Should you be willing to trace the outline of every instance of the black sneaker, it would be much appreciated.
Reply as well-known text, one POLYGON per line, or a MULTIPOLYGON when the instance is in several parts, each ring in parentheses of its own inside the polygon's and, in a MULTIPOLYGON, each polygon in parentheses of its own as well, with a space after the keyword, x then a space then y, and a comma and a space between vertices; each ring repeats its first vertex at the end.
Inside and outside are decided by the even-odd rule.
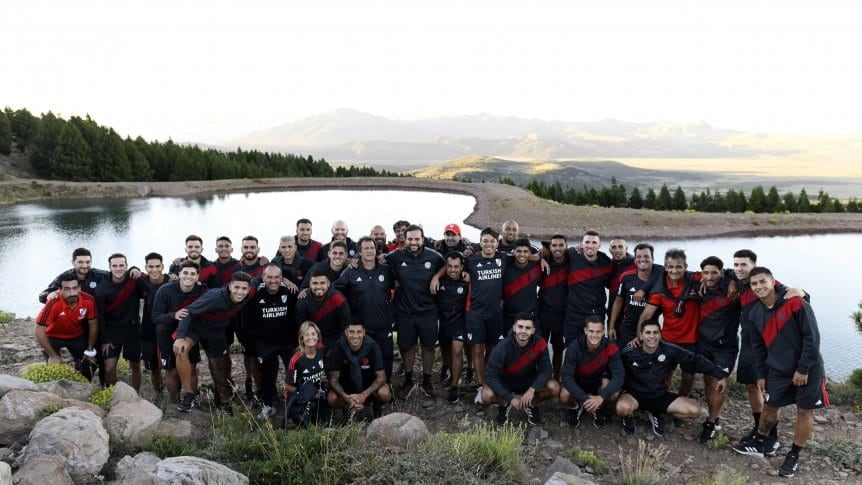
POLYGON ((772 457, 776 456, 776 453, 780 446, 777 436, 770 433, 764 441, 764 456, 772 457))
POLYGON ((421 384, 420 388, 422 392, 426 398, 432 399, 436 398, 436 394, 434 390, 433 386, 431 382, 426 380, 421 384))
POLYGON ((377 401, 373 401, 372 404, 372 412, 374 419, 375 419, 379 418, 383 416, 383 404, 377 401))
POLYGON ((541 416, 538 408, 535 404, 525 409, 525 413, 527 417, 528 425, 533 426, 538 426, 541 422, 541 416))
POLYGON ((199 390, 198 392, 194 394, 193 407, 200 409, 204 408, 203 407, 203 395, 199 390))
POLYGON ((787 453, 787 454, 783 463, 778 469, 779 475, 783 477, 790 478, 794 476, 797 469, 799 456, 791 451, 787 453))
POLYGON ((732 445, 732 449, 736 452, 742 454, 763 457, 764 455, 764 447, 765 437, 759 434, 751 439, 744 439, 744 441, 736 445, 732 445))
POLYGON ((441 385, 446 385, 451 382, 451 378, 452 376, 450 371, 448 367, 444 366, 441 367, 440 376, 440 381, 441 385))
POLYGON ((577 429, 580 425, 580 420, 583 409, 581 405, 574 407, 570 407, 567 411, 567 423, 570 428, 577 429))
POLYGON ((459 402, 460 398, 459 393, 459 388, 453 385, 449 389, 447 397, 447 401, 451 404, 455 404, 459 402))
POLYGON ((702 426, 702 429, 698 441, 700 443, 706 443, 713 439, 716 435, 719 428, 720 430, 720 426, 716 420, 716 423, 712 423, 705 421, 702 426))
POLYGON ((622 418, 622 427, 624 432, 626 436, 631 436, 635 435, 636 431, 636 427, 632 416, 626 416, 622 418))
POLYGON ((403 400, 407 400, 416 388, 416 386, 412 380, 410 381, 405 381, 402 386, 399 392, 399 397, 403 400))
POLYGON ((216 415, 222 417, 228 417, 233 416, 233 413, 232 408, 229 403, 224 405, 221 405, 216 408, 216 415))
POLYGON ((196 394, 190 392, 186 392, 182 394, 180 401, 177 406, 177 410, 184 412, 190 412, 195 405, 196 394))
POLYGON ((662 416, 659 414, 648 413, 653 433, 659 437, 664 437, 666 431, 665 426, 665 422, 662 416))
POLYGON ((501 404, 497 406, 497 413, 495 418, 495 422, 499 425, 505 425, 508 421, 509 416, 509 412, 511 408, 511 405, 507 403, 508 404, 501 404))
POLYGON ((593 415, 593 426, 598 429, 601 429, 606 427, 609 421, 610 417, 605 413, 599 411, 593 415))

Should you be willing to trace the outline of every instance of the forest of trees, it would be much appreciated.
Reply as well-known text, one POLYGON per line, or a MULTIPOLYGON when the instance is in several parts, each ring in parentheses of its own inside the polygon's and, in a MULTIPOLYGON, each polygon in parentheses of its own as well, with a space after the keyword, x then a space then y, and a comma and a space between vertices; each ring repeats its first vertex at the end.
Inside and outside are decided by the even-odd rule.
POLYGON ((176 144, 172 140, 148 142, 139 136, 133 140, 129 137, 123 138, 112 129, 98 124, 88 116, 84 118, 73 116, 66 120, 49 112, 38 118, 25 109, 13 110, 7 107, 0 114, 0 154, 10 155, 14 149, 26 154, 37 176, 49 179, 77 181, 169 181, 280 177, 311 177, 396 176, 400 174, 366 167, 332 167, 323 159, 286 154, 238 150, 229 152, 176 144))
MULTIPOLYGON (((711 192, 709 189, 687 196, 679 185, 672 193, 664 183, 657 194, 651 186, 644 195, 638 187, 631 188, 631 193, 613 177, 611 185, 598 188, 585 187, 581 190, 570 187, 562 187, 560 183, 549 184, 533 179, 524 187, 540 197, 571 205, 595 205, 605 207, 642 208, 666 211, 671 210, 685 211, 716 212, 793 213, 816 212, 862 212, 862 202, 854 197, 843 203, 822 190, 812 199, 803 187, 797 195, 790 191, 781 196, 774 185, 767 190, 760 186, 754 187, 747 196, 742 190, 729 189, 723 195, 720 191, 711 192)), ((499 182, 516 185, 511 178, 501 178, 499 182)))

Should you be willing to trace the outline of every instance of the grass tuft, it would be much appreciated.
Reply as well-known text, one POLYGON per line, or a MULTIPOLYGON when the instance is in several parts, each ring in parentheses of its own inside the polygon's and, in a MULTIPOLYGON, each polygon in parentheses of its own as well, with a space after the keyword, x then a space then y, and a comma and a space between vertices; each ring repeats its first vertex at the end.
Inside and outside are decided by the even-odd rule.
POLYGON ((596 474, 604 474, 607 470, 607 466, 596 454, 594 450, 583 450, 578 447, 573 447, 566 452, 566 456, 572 463, 581 467, 589 467, 593 469, 596 474))

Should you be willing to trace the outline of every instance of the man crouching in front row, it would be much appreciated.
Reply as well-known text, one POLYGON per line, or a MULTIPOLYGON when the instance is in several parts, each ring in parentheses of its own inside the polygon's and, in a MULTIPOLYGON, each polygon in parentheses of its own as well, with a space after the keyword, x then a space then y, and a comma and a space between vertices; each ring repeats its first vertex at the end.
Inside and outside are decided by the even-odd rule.
POLYGON ((520 409, 525 412, 529 425, 537 425, 541 421, 537 405, 542 402, 556 397, 560 391, 559 383, 552 378, 552 371, 547 342, 536 334, 534 317, 529 313, 521 313, 516 315, 511 334, 496 345, 486 365, 485 383, 482 390, 482 398, 484 405, 499 404, 495 421, 502 426, 508 421, 510 408, 520 409))

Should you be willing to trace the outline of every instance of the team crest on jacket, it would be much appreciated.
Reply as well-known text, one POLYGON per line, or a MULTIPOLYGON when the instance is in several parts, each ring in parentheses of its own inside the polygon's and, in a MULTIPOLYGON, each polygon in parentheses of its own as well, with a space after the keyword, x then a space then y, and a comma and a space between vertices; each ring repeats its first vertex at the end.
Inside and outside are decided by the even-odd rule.
POLYGON ((86 309, 84 308, 80 308, 78 309, 80 318, 84 318, 86 314, 86 309))
POLYGON ((456 291, 459 294, 463 294, 464 290, 464 288, 462 287, 458 287, 456 291))
POLYGON ((502 265, 502 261, 501 258, 495 258, 495 263, 497 266, 501 266, 502 265))
POLYGON ((90 288, 93 289, 97 286, 97 283, 95 282, 90 282, 89 285, 90 288))
POLYGON ((281 295, 281 299, 282 303, 286 303, 287 297, 286 293, 285 295, 281 295))
POLYGON ((381 273, 378 277, 378 279, 380 282, 384 282, 385 280, 384 274, 383 276, 381 273))
POLYGON ((430 269, 431 267, 431 263, 430 261, 426 261, 424 264, 424 266, 426 269, 430 269))
POLYGON ((664 362, 666 360, 666 356, 664 354, 660 354, 657 359, 660 362, 664 362))

